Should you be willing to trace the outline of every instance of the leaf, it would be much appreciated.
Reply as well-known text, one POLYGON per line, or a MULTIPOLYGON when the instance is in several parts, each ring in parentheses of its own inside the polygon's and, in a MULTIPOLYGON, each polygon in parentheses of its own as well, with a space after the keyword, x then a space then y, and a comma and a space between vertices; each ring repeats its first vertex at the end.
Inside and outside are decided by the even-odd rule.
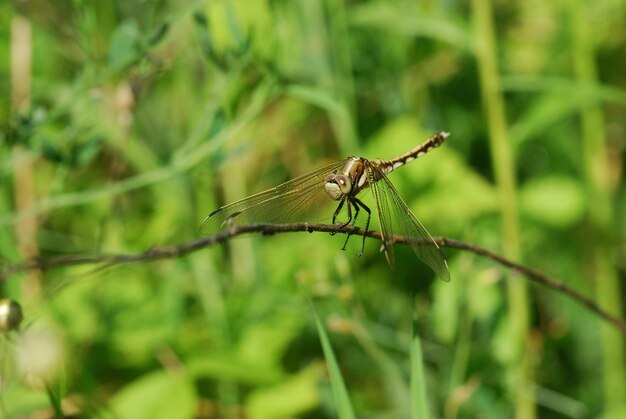
POLYGON ((579 111, 581 105, 576 95, 572 92, 550 92, 550 93, 540 96, 515 123, 510 129, 510 136, 514 144, 518 146, 532 138, 540 137, 546 130, 579 111))
POLYGON ((135 22, 131 21, 126 21, 117 27, 111 38, 109 50, 109 59, 111 66, 117 69, 122 69, 130 65, 137 60, 140 53, 139 36, 139 31, 135 22))
POLYGON ((278 385, 272 387, 260 389, 252 393, 246 402, 247 417, 254 419, 264 419, 294 417, 298 416, 315 407, 319 404, 320 398, 318 383, 323 377, 324 373, 323 365, 313 364, 288 379, 283 381, 278 385))
POLYGON ((433 319, 433 329, 439 339, 445 343, 452 343, 456 335, 458 327, 459 315, 461 308, 461 286, 456 280, 446 284, 442 281, 435 281, 432 286, 433 294, 433 303, 431 311, 433 319))
POLYGON ((301 84, 290 84, 285 91, 286 95, 303 101, 319 107, 330 113, 333 113, 339 115, 343 115, 347 113, 345 107, 330 94, 322 89, 317 87, 301 84))
POLYGON ((427 395, 422 352, 420 339, 417 330, 416 319, 413 320, 413 334, 410 346, 410 359, 411 365, 410 382, 411 404, 411 417, 414 419, 426 419, 430 417, 429 412, 427 395))
MULTIPOLYGON (((161 418, 165 419, 188 418, 193 417, 196 409, 196 397, 194 385, 186 374, 175 374, 162 370, 153 373, 147 374, 133 381, 116 393, 110 404, 110 408, 117 418, 148 419, 156 419, 161 418)), ((110 416, 103 412, 102 417, 110 416)))
POLYGON ((298 318, 289 316, 288 310, 282 310, 279 308, 275 310, 275 315, 258 322, 246 328, 239 343, 237 353, 238 357, 243 360, 252 365, 272 367, 278 368, 281 362, 282 357, 288 346, 295 339, 301 328, 300 321, 298 318))
POLYGON ((328 336, 322 323, 311 301, 311 307, 312 307, 316 325, 324 354, 330 378, 331 385, 338 417, 341 419, 353 419, 356 417, 351 403, 350 398, 337 361, 328 336))
POLYGON ((521 207, 525 214, 545 224, 558 228, 567 228, 579 222, 583 217, 585 209, 585 196, 580 183, 573 178, 559 175, 554 175, 527 182, 521 189, 520 194, 521 207))
POLYGON ((468 51, 472 49, 471 37, 468 28, 445 16, 439 16, 435 14, 424 14, 417 8, 408 12, 403 2, 401 6, 388 2, 369 2, 354 8, 351 14, 351 21, 352 25, 374 27, 406 36, 431 38, 468 51))
POLYGON ((244 384, 266 384, 275 382, 283 378, 283 373, 280 368, 273 366, 261 366, 243 361, 235 357, 230 354, 211 354, 192 359, 186 363, 187 368, 194 376, 244 384))

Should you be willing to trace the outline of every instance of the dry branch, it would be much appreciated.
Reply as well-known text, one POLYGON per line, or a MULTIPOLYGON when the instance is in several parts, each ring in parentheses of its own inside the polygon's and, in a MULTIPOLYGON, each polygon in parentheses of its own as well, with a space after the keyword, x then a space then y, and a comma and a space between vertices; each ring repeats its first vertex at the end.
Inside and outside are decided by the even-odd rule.
MULTIPOLYGON (((225 242, 236 236, 251 233, 259 233, 267 235, 294 232, 322 232, 348 234, 368 237, 381 240, 380 233, 373 231, 366 232, 358 227, 346 226, 339 230, 333 225, 306 223, 295 223, 293 224, 256 224, 233 227, 214 235, 205 237, 178 245, 154 247, 143 253, 127 254, 102 254, 63 256, 44 259, 36 259, 5 266, 0 271, 0 281, 6 280, 9 275, 19 272, 36 269, 44 270, 54 268, 79 265, 92 264, 113 265, 153 261, 163 259, 179 257, 216 244, 225 242)), ((586 307, 595 314, 618 329, 626 337, 626 322, 605 310, 590 298, 563 283, 539 271, 514 262, 479 246, 444 237, 434 237, 435 241, 439 246, 467 251, 489 259, 526 277, 533 282, 562 293, 586 307)), ((401 236, 395 236, 394 241, 399 244, 408 244, 407 239, 401 236)))

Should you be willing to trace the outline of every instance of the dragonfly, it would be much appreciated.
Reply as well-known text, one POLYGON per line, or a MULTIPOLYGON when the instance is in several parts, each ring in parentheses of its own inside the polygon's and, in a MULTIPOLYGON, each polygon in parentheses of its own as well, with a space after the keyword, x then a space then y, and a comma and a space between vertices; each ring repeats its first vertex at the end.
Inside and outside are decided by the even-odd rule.
MULTIPOLYGON (((381 247, 391 268, 395 267, 394 242, 394 233, 401 234, 419 259, 431 268, 441 280, 448 282, 450 278, 448 267, 442 251, 432 237, 402 199, 388 177, 391 172, 420 157, 442 144, 450 133, 440 132, 431 136, 416 147, 401 155, 390 160, 376 159, 370 160, 366 158, 353 156, 321 167, 314 171, 288 181, 276 187, 218 208, 206 217, 200 228, 202 234, 208 234, 235 226, 259 223, 284 224, 302 222, 312 222, 330 218, 330 206, 334 201, 337 205, 332 217, 332 224, 337 226, 337 232, 349 225, 354 226, 361 210, 367 214, 364 231, 368 232, 373 211, 359 197, 362 192, 368 189, 372 191, 375 204, 375 213, 379 223, 382 243, 381 247), (345 221, 339 221, 343 209, 348 217, 345 221)), ((363 254, 365 236, 364 236, 359 256, 363 254)), ((343 247, 344 251, 350 237, 349 233, 343 247)))

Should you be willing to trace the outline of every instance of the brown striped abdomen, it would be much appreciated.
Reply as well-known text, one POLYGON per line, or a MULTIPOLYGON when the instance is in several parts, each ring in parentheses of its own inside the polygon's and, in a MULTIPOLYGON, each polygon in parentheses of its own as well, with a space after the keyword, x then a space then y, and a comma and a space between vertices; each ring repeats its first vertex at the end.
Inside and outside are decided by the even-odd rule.
POLYGON ((441 145, 450 134, 443 131, 433 135, 416 147, 400 156, 389 160, 376 160, 374 164, 378 163, 382 171, 386 174, 388 174, 394 170, 420 157, 435 148, 441 145))

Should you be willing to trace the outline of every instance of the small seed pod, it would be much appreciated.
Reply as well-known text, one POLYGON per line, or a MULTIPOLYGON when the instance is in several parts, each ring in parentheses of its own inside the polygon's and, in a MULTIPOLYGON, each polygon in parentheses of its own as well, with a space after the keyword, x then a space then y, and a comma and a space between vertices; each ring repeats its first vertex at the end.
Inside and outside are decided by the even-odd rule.
POLYGON ((21 323, 23 319, 23 314, 21 306, 16 302, 12 300, 6 299, 0 299, 0 332, 8 332, 17 329, 21 323))

